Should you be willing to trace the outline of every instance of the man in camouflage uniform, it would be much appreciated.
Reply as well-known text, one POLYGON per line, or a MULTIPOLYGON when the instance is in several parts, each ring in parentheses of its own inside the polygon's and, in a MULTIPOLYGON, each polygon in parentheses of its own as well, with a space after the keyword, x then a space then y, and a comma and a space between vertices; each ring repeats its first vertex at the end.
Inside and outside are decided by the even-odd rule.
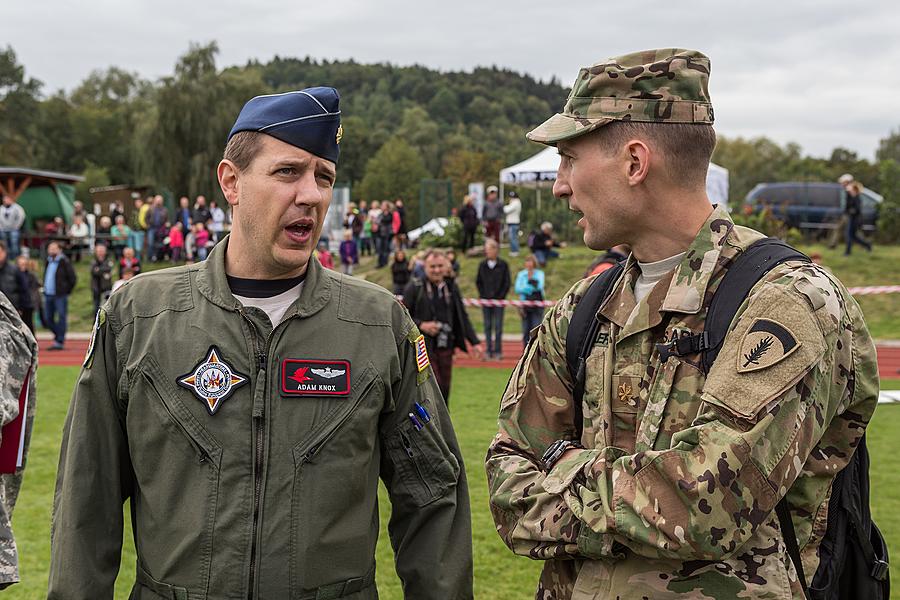
POLYGON ((814 263, 787 262, 770 271, 743 302, 708 377, 699 367, 700 354, 661 358, 657 344, 703 329, 709 302, 735 257, 763 235, 733 224, 725 210, 709 207, 703 183, 715 139, 707 87, 709 60, 696 51, 669 49, 635 53, 582 69, 564 110, 527 135, 530 139, 559 147, 561 162, 554 193, 580 213, 586 244, 595 250, 629 242, 634 252, 599 313, 601 326, 587 361, 581 439, 575 440, 573 385, 566 363, 566 334, 573 311, 594 278, 577 282, 537 328, 502 397, 498 432, 486 459, 492 511, 500 536, 515 553, 546 561, 537 592, 538 599, 804 598, 785 545, 774 507, 786 494, 808 579, 816 571, 818 546, 825 532, 831 481, 850 459, 874 410, 878 391, 875 351, 858 306, 841 283, 814 263), (671 266, 648 287, 647 278, 662 265, 671 266), (546 449, 561 440, 561 454, 545 456, 546 449))
MULTIPOLYGON (((4 294, 0 293, 0 426, 4 426, 18 418, 20 413, 19 404, 20 394, 27 382, 28 386, 24 448, 26 455, 31 435, 35 403, 35 371, 37 367, 37 343, 29 330, 20 318, 17 311, 4 294)), ((19 581, 17 550, 10 522, 21 484, 24 466, 24 462, 15 472, 0 474, 0 591, 19 581)))

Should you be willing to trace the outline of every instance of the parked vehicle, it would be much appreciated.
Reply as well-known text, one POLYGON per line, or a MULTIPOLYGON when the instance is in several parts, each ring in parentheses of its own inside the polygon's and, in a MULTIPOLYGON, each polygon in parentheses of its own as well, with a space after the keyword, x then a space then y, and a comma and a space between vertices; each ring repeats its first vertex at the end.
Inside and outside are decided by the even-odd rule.
MULTIPOLYGON (((784 221, 791 227, 806 231, 829 230, 837 226, 844 212, 845 201, 845 191, 840 183, 797 182, 784 182, 782 183, 759 183, 747 195, 744 202, 745 207, 750 207, 754 213, 761 211, 767 208, 771 209, 773 216, 784 221)), ((872 231, 876 228, 880 204, 884 201, 882 196, 864 187, 861 200, 862 207, 861 226, 863 230, 872 231)))

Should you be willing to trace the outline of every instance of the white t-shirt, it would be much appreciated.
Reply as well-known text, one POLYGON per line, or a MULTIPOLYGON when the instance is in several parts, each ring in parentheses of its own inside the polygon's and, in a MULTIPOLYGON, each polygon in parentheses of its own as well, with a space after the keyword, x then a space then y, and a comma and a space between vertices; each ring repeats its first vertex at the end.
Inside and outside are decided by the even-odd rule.
POLYGON ((235 294, 235 298, 244 306, 250 306, 258 308, 266 313, 274 327, 278 325, 283 318, 286 311, 299 296, 302 290, 304 282, 302 280, 299 284, 281 293, 274 296, 261 298, 250 297, 246 297, 235 294))
POLYGON ((686 253, 687 252, 683 252, 676 255, 658 261, 646 263, 638 262, 640 274, 635 283, 634 292, 636 301, 639 302, 647 295, 660 280, 679 265, 686 253))

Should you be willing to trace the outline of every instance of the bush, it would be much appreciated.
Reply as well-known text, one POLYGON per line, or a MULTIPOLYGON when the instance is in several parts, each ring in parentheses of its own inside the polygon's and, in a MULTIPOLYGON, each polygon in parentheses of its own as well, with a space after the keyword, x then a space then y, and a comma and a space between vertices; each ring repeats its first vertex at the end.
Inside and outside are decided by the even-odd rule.
POLYGON ((735 212, 731 216, 735 224, 750 228, 769 236, 778 238, 794 246, 803 243, 804 239, 801 231, 796 228, 790 227, 783 221, 774 216, 770 207, 765 207, 762 211, 753 212, 751 206, 745 206, 743 213, 735 212))

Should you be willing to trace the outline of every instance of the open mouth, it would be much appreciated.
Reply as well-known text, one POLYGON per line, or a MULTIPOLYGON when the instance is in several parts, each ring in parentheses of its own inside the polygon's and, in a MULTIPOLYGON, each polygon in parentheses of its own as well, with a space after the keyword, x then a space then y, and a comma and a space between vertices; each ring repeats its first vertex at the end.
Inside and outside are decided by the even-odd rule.
POLYGON ((300 219, 287 225, 284 229, 290 241, 299 244, 305 244, 310 241, 314 227, 314 223, 312 219, 300 219))

